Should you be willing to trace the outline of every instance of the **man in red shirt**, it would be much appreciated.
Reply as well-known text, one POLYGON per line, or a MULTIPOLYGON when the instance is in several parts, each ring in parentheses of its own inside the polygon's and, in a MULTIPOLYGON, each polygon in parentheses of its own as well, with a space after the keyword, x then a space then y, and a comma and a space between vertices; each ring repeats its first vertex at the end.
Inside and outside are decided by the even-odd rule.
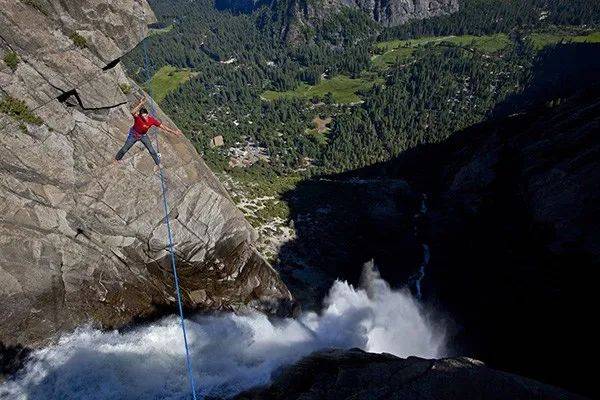
POLYGON ((115 162, 119 162, 127 152, 137 141, 141 141, 147 149, 153 158, 157 166, 160 164, 160 159, 152 144, 150 139, 147 134, 147 133, 153 125, 166 132, 173 134, 177 136, 181 136, 182 132, 164 125, 161 121, 148 114, 147 109, 143 107, 146 100, 145 98, 141 98, 137 105, 130 111, 134 119, 134 125, 130 128, 128 136, 124 146, 120 149, 115 158, 115 162))

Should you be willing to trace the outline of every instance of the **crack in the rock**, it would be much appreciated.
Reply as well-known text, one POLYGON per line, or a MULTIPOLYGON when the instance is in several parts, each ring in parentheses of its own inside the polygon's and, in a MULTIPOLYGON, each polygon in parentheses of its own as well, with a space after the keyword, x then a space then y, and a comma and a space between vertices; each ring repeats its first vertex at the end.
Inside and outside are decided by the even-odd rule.
POLYGON ((82 110, 87 111, 97 111, 111 109, 119 107, 123 105, 127 104, 127 101, 121 102, 114 105, 95 107, 87 107, 83 105, 83 102, 76 88, 66 91, 61 90, 63 89, 56 88, 64 92, 55 98, 61 103, 67 104, 67 106, 75 106, 75 104, 69 103, 68 100, 73 96, 76 100, 78 105, 82 110))
POLYGON ((18 192, 11 187, 8 186, 1 182, 0 183, 0 187, 5 191, 14 195, 15 197, 36 203, 44 207, 48 208, 57 209, 57 210, 60 208, 55 207, 44 197, 37 194, 30 190, 29 193, 24 193, 18 192), (27 194, 35 195, 30 198, 27 194))
POLYGON ((116 59, 110 62, 104 67, 102 69, 103 71, 107 71, 114 68, 118 65, 121 60, 120 56, 119 58, 116 59))
MULTIPOLYGON (((7 172, 24 183, 27 182, 31 183, 46 184, 50 184, 59 188, 65 189, 65 185, 61 182, 47 176, 43 176, 35 171, 28 169, 12 164, 0 160, 0 170, 3 170, 7 172)), ((17 158, 21 162, 16 155, 13 154, 13 157, 17 158)))
MULTIPOLYGON (((191 235, 195 237, 200 241, 203 246, 208 246, 209 241, 201 237, 195 232, 192 230, 184 223, 180 220, 176 218, 177 222, 188 231, 191 235)), ((202 224, 205 225, 207 224, 202 224)))
POLYGON ((126 219, 125 219, 110 205, 105 201, 99 198, 83 193, 82 195, 98 202, 104 205, 112 211, 120 220, 126 224, 128 223, 126 219))
MULTIPOLYGON (((112 105, 97 107, 85 107, 77 91, 78 88, 84 84, 89 83, 107 71, 115 67, 121 59, 118 58, 92 74, 86 76, 79 81, 70 89, 65 89, 54 84, 42 73, 41 73, 27 57, 21 57, 21 61, 30 67, 51 87, 61 92, 61 94, 55 98, 52 98, 36 107, 32 109, 32 113, 44 107, 56 100, 64 104, 71 96, 75 97, 80 108, 85 111, 100 111, 119 107, 127 103, 127 101, 112 105)), ((12 52, 13 48, 5 38, 0 35, 0 38, 12 52)))

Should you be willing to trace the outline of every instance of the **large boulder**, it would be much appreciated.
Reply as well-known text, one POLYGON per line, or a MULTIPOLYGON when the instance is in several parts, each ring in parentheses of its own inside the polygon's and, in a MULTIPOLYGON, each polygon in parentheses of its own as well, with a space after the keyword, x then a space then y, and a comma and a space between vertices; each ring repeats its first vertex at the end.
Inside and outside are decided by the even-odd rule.
POLYGON ((543 399, 547 400, 584 399, 560 389, 515 375, 488 368, 481 362, 467 358, 429 360, 413 357, 403 359, 387 354, 370 354, 358 349, 350 350, 330 350, 314 353, 280 372, 269 387, 255 389, 239 395, 235 400, 292 400, 296 399, 309 400, 363 400, 460 400, 467 399, 510 400, 543 399))
MULTIPOLYGON (((174 308, 174 294, 160 182, 147 151, 138 145, 125 157, 125 166, 111 163, 125 138, 131 119, 128 105, 143 94, 127 77, 118 59, 145 38, 148 23, 155 19, 145 0, 34 0, 28 1, 0 0, 0 59, 11 60, 16 52, 19 63, 0 61, 0 259, 0 343, 33 347, 46 343, 56 335, 88 322, 107 327, 118 327, 174 308)), ((291 299, 290 293, 270 265, 252 247, 256 234, 187 139, 160 135, 158 140, 166 178, 167 195, 185 307, 202 310, 235 310, 248 306, 270 310, 291 299)), ((173 123, 158 108, 158 116, 169 125, 173 123)))

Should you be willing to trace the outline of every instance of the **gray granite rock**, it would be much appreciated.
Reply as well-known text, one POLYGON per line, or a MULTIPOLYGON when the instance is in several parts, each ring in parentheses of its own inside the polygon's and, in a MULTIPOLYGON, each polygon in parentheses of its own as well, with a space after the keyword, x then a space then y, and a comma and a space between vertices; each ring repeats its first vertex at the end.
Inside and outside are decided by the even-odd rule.
POLYGON ((388 26, 392 26, 399 25, 411 20, 428 18, 457 11, 459 7, 458 0, 339 0, 338 2, 344 5, 352 7, 357 7, 372 16, 374 20, 388 26))
POLYGON ((306 26, 313 26, 324 21, 333 13, 337 13, 348 7, 362 11, 374 20, 384 26, 398 26, 413 20, 424 19, 452 13, 459 10, 459 0, 325 0, 314 2, 309 2, 302 0, 289 0, 287 20, 290 21, 282 27, 281 37, 292 43, 299 43, 306 40, 304 32, 306 26))
MULTIPOLYGON (((174 307, 174 294, 159 177, 153 170, 153 160, 139 144, 126 156, 124 165, 113 165, 112 160, 125 138, 131 122, 128 105, 142 95, 118 63, 107 71, 102 69, 134 47, 147 33, 147 24, 155 19, 147 3, 139 0, 34 0, 30 1, 0 0, 0 60, 9 52, 16 52, 20 60, 15 71, 0 61, 0 101, 9 97, 21 100, 44 122, 38 126, 0 112, 0 343, 36 347, 81 324, 91 323, 106 327, 118 327, 174 307), (122 84, 134 87, 129 97, 121 91, 122 84), (83 46, 74 43, 74 33, 86 39, 83 46)), ((291 299, 290 293, 270 265, 252 247, 256 234, 187 139, 160 135, 158 141, 165 169, 168 200, 185 306, 201 310, 238 310, 247 306, 273 310, 291 299)), ((173 123, 158 109, 160 119, 173 123)))

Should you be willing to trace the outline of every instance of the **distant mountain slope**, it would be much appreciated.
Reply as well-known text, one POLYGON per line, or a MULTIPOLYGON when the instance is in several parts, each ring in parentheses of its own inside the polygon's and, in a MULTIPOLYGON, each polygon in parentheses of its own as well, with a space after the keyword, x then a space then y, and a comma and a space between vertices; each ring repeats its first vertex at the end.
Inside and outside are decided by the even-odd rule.
POLYGON ((359 10, 376 22, 384 26, 394 26, 403 24, 411 20, 425 19, 457 11, 459 7, 458 0, 376 0, 372 1, 358 0, 319 0, 315 1, 299 0, 281 0, 272 3, 272 8, 279 10, 280 16, 285 6, 285 13, 283 13, 283 21, 282 36, 291 42, 301 41, 307 29, 313 29, 319 24, 332 15, 347 10, 359 10))
POLYGON ((300 40, 303 30, 313 28, 324 19, 345 9, 351 9, 360 11, 373 20, 383 26, 397 26, 409 21, 429 18, 454 12, 459 9, 459 0, 312 0, 216 0, 215 4, 218 9, 231 11, 236 13, 245 12, 250 12, 265 5, 274 11, 274 17, 281 26, 281 35, 291 41, 300 40))
POLYGON ((458 10, 459 6, 459 0, 325 0, 324 5, 331 4, 331 5, 355 7, 365 12, 369 15, 376 21, 386 26, 392 26, 401 24, 410 20, 423 19, 454 12, 458 10))

